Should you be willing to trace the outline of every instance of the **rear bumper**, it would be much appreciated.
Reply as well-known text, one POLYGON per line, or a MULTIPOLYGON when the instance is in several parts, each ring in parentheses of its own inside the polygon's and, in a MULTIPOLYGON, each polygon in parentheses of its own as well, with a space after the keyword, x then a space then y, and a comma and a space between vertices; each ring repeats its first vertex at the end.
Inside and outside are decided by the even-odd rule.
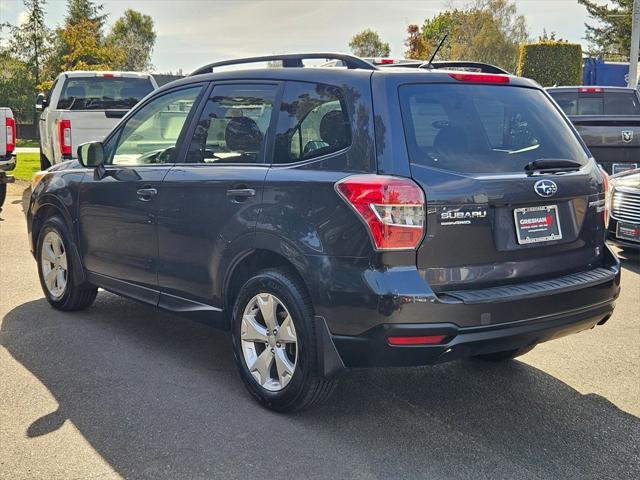
POLYGON ((585 330, 606 322, 613 312, 614 302, 608 302, 602 305, 592 306, 577 312, 563 313, 547 319, 488 327, 460 328, 451 323, 433 324, 389 324, 381 325, 359 336, 333 336, 332 340, 345 367, 416 366, 440 363, 470 356, 514 349, 541 343, 585 330), (387 342, 388 336, 429 336, 432 335, 446 335, 443 344, 424 346, 390 346, 387 342))
POLYGON ((0 171, 10 171, 15 169, 16 165, 16 156, 14 155, 7 155, 9 156, 0 157, 0 171))
POLYGON ((383 271, 357 269, 357 262, 347 262, 339 272, 327 272, 336 268, 325 261, 323 277, 333 282, 311 283, 311 291, 317 316, 325 320, 330 346, 323 346, 324 351, 335 351, 340 363, 347 367, 426 365, 468 356, 518 348, 546 341, 593 327, 609 319, 620 290, 620 262, 607 246, 601 264, 587 271, 549 279, 478 290, 466 290, 441 294, 434 293, 416 269, 407 267, 389 268, 383 271), (388 336, 428 336, 445 335, 442 344, 425 346, 389 346, 388 336))

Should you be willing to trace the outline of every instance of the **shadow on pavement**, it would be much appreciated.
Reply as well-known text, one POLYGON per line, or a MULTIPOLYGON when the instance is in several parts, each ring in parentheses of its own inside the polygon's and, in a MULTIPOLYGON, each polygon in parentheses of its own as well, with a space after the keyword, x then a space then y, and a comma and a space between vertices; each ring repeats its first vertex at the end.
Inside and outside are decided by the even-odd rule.
POLYGON ((101 292, 95 306, 84 312, 65 314, 50 309, 43 299, 19 306, 5 316, 0 338, 13 358, 29 370, 55 397, 60 407, 25 426, 25 436, 38 437, 59 429, 66 420, 71 421, 93 447, 119 474, 127 478, 198 478, 262 476, 286 478, 429 478, 639 478, 640 421, 598 395, 582 394, 540 370, 517 361, 501 365, 462 361, 427 368, 350 371, 328 403, 318 409, 287 416, 265 411, 250 400, 236 372, 227 335, 198 324, 101 292))

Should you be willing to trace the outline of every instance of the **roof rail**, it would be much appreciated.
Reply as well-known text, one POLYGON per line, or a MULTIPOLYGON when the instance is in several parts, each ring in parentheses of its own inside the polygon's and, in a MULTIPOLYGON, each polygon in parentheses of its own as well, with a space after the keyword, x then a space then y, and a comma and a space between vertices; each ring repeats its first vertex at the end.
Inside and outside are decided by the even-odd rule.
POLYGON ((427 62, 422 63, 418 68, 440 69, 455 68, 468 68, 479 69, 479 71, 483 73, 504 74, 508 74, 510 73, 496 66, 487 63, 468 61, 435 61, 430 64, 427 62))
POLYGON ((283 67, 288 68, 303 67, 303 59, 310 59, 341 60, 347 68, 352 69, 377 70, 377 68, 370 63, 358 57, 352 55, 341 53, 319 53, 271 55, 265 56, 251 57, 222 61, 211 63, 197 69, 188 76, 198 75, 212 72, 214 68, 225 66, 263 62, 274 61, 282 61, 283 67))

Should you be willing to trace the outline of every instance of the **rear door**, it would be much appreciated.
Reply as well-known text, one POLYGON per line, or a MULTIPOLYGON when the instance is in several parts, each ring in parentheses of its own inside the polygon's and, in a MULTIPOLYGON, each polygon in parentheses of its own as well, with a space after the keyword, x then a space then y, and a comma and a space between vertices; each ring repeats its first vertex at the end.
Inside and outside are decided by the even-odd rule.
POLYGON ((221 308, 222 302, 215 292, 220 292, 224 278, 219 277, 220 265, 231 260, 238 252, 251 247, 262 196, 263 184, 271 159, 272 144, 270 132, 275 114, 275 106, 281 85, 276 82, 215 83, 189 134, 189 145, 181 163, 172 168, 164 181, 159 214, 159 283, 161 290, 161 303, 174 310, 208 310, 207 304, 221 308))
POLYGON ((403 85, 399 90, 403 121, 412 176, 425 190, 428 205, 427 234, 417 254, 417 265, 426 270, 428 282, 437 290, 474 288, 546 278, 584 269, 597 262, 601 253, 603 233, 602 209, 598 213, 599 176, 593 163, 562 116, 541 91, 533 88, 460 82, 454 83, 403 85), (541 159, 563 159, 577 162, 583 167, 578 171, 552 175, 528 174, 524 169, 529 163, 541 159))
POLYGON ((158 203, 163 194, 163 179, 174 163, 183 128, 187 123, 191 109, 203 88, 201 85, 193 85, 165 93, 154 98, 133 114, 105 144, 106 158, 106 176, 101 178, 94 174, 85 175, 80 189, 79 208, 79 225, 81 252, 86 270, 99 275, 96 283, 124 293, 130 296, 153 303, 158 301, 157 262, 158 248, 157 225, 158 203))

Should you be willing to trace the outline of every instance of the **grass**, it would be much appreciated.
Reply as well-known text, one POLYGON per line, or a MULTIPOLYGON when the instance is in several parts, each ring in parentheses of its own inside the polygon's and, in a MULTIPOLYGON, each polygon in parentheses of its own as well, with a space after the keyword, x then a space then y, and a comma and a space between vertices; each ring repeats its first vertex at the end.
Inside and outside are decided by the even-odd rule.
POLYGON ((37 140, 21 139, 17 139, 17 147, 25 147, 38 148, 39 146, 39 141, 37 140))
POLYGON ((16 177, 16 179, 30 181, 32 180, 34 173, 40 170, 40 162, 39 153, 17 153, 17 161, 16 168, 12 171, 7 173, 16 177))

